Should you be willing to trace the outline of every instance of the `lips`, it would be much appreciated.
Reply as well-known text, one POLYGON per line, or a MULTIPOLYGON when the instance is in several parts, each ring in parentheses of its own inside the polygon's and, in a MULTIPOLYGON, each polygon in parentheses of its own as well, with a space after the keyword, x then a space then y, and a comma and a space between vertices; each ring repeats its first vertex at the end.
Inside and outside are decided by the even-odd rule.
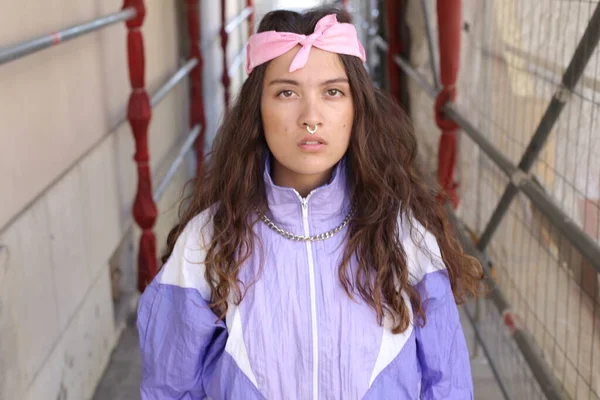
POLYGON ((299 144, 304 145, 310 145, 323 144, 322 142, 318 141, 304 141, 299 144))
POLYGON ((298 146, 322 145, 326 145, 327 143, 323 138, 316 136, 308 136, 303 138, 298 142, 298 146))

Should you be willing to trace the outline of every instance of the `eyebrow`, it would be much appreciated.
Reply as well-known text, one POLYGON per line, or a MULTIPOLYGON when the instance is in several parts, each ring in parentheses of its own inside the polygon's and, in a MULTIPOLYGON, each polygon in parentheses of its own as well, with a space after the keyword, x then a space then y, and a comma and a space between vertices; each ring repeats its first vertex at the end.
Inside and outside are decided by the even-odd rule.
MULTIPOLYGON (((287 79, 273 79, 269 84, 269 86, 279 84, 286 84, 290 85, 299 86, 299 85, 298 81, 287 79)), ((332 85, 330 84, 340 83, 344 83, 348 84, 349 82, 347 78, 337 78, 333 79, 327 80, 321 83, 321 86, 332 85)))

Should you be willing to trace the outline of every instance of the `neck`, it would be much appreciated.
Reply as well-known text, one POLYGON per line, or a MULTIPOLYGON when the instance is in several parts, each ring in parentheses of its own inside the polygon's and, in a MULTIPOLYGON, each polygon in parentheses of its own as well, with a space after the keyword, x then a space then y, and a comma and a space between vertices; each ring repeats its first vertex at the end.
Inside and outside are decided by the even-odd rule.
POLYGON ((277 160, 273 160, 271 175, 275 185, 282 187, 287 187, 295 189, 302 197, 306 197, 313 190, 325 184, 331 179, 332 169, 316 174, 299 174, 290 170, 282 165, 277 160))

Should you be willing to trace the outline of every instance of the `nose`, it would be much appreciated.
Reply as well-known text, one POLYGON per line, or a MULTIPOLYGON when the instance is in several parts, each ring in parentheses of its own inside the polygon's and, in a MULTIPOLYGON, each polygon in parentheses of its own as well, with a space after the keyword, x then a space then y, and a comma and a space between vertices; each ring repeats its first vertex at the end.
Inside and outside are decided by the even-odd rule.
POLYGON ((322 125, 322 116, 320 110, 319 100, 312 96, 308 96, 303 99, 302 104, 302 109, 299 118, 298 122, 302 129, 311 128, 313 129, 317 127, 322 125))

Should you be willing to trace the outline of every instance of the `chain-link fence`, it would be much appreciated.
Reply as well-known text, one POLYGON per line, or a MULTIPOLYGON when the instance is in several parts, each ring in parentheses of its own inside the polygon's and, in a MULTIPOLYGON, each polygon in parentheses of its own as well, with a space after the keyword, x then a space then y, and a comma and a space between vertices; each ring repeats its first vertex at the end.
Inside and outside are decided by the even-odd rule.
MULTIPOLYGON (((596 253, 600 235, 600 51, 597 46, 599 5, 598 0, 543 0, 532 2, 509 0, 464 0, 460 74, 456 108, 488 142, 518 169, 509 174, 470 135, 461 134, 458 174, 462 202, 457 212, 491 262, 493 276, 525 331, 532 337, 535 347, 568 397, 579 399, 600 399, 600 318, 598 260, 588 256, 596 253), (541 203, 528 191, 511 190, 516 194, 507 197, 507 185, 517 189, 522 183, 525 178, 543 198, 541 203), (546 204, 558 207, 560 214, 553 213, 546 204), (570 225, 565 234, 560 217, 570 225), (576 76, 577 68, 582 70, 581 77, 576 76)), ((475 303, 467 307, 475 321, 499 377, 510 398, 525 399, 545 397, 523 355, 504 326, 502 317, 488 299, 483 299, 477 311, 475 303)), ((413 115, 429 170, 435 171, 439 131, 432 122, 433 100, 414 82, 410 88, 412 109, 428 110, 413 115)), ((406 20, 413 33, 411 61, 416 70, 433 82, 425 32, 426 28, 422 0, 411 0, 412 18, 406 20)), ((436 1, 428 0, 424 3, 429 10, 430 25, 436 26, 436 1)))
MULTIPOLYGON (((462 119, 457 170, 461 203, 456 213, 489 264, 493 294, 465 307, 505 396, 514 399, 565 398, 600 400, 600 186, 600 50, 597 45, 600 34, 600 0, 463 0, 460 73, 453 116, 462 119)), ((410 32, 410 60, 403 72, 418 78, 409 80, 410 108, 426 170, 435 175, 440 133, 433 116, 435 93, 440 89, 432 71, 438 71, 436 0, 404 0, 402 14, 410 32)), ((363 27, 363 43, 377 44, 377 35, 387 36, 386 30, 373 28, 385 21, 386 2, 373 0, 355 5, 356 24, 363 27)), ((380 74, 385 62, 374 60, 368 66, 380 74)))

